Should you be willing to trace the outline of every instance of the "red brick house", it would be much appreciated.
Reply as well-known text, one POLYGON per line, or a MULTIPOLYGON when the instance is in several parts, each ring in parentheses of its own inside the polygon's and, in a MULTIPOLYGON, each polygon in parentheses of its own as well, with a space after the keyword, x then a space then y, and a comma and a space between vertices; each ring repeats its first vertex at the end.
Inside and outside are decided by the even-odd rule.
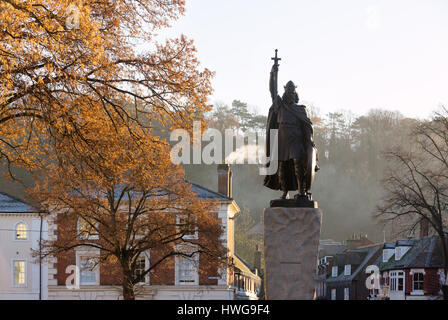
POLYGON ((376 292, 383 298, 394 300, 425 300, 442 299, 441 283, 445 281, 444 266, 442 255, 442 244, 440 238, 435 236, 424 237, 420 239, 400 240, 394 243, 386 243, 383 248, 383 253, 376 263, 380 268, 381 272, 381 292, 376 292))
MULTIPOLYGON (((138 287, 136 294, 137 299, 205 299, 210 300, 217 299, 224 300, 241 298, 256 299, 261 283, 260 277, 249 268, 238 268, 240 261, 236 256, 234 250, 234 216, 241 210, 232 198, 232 174, 229 166, 218 166, 218 193, 193 183, 193 189, 201 199, 217 200, 219 204, 215 212, 210 212, 220 220, 224 231, 222 240, 236 266, 227 267, 226 270, 218 270, 202 262, 203 256, 197 255, 191 259, 179 256, 172 257, 155 268, 138 287), (233 282, 235 273, 245 276, 248 282, 243 289, 233 282)), ((48 299, 121 299, 120 269, 115 267, 113 262, 101 263, 94 268, 88 267, 93 257, 101 254, 100 250, 89 247, 82 247, 65 254, 49 259, 48 274, 48 299), (77 272, 79 272, 77 284, 73 281, 77 272)), ((75 223, 58 214, 49 219, 49 238, 54 239, 59 236, 58 231, 58 225, 62 223, 75 223)), ((143 271, 151 263, 158 260, 158 256, 161 252, 151 251, 142 256, 138 263, 143 271)), ((88 237, 93 242, 99 240, 94 237, 88 237)))

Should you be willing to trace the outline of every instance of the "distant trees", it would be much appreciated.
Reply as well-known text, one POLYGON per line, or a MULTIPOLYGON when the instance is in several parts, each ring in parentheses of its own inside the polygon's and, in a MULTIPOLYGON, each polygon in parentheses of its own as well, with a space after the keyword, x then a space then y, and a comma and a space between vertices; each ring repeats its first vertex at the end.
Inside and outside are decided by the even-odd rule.
POLYGON ((217 103, 212 111, 208 117, 208 124, 210 128, 214 128, 218 130, 222 133, 224 133, 226 129, 233 129, 237 128, 239 123, 237 117, 227 105, 221 103, 217 103))
POLYGON ((252 262, 253 260, 255 250, 257 246, 261 248, 263 241, 261 236, 256 229, 257 225, 256 221, 251 213, 248 208, 243 208, 240 213, 236 216, 235 233, 235 238, 236 252, 247 261, 252 262))
MULTIPOLYGON (((316 144, 319 150, 319 158, 322 169, 318 174, 312 190, 321 207, 325 210, 327 218, 324 222, 323 229, 324 236, 342 240, 354 232, 368 233, 375 240, 381 240, 383 236, 383 227, 376 224, 372 219, 372 214, 375 210, 381 195, 382 189, 380 182, 388 160, 381 156, 381 151, 390 145, 397 144, 409 143, 408 134, 417 121, 405 117, 397 112, 376 109, 370 110, 367 114, 359 116, 347 111, 341 110, 324 115, 312 105, 308 107, 311 119, 314 124, 316 144)), ((262 185, 262 181, 254 182, 254 172, 250 166, 241 166, 234 176, 235 188, 242 190, 251 190, 251 194, 261 194, 267 198, 275 196, 275 192, 267 190, 262 185)), ((243 206, 248 208, 255 222, 260 221, 261 213, 266 204, 245 192, 235 192, 235 199, 243 206)), ((239 121, 240 117, 233 113, 238 109, 227 107, 225 115, 229 117, 228 111, 239 121)), ((265 117, 259 127, 265 130, 265 117)), ((210 120, 222 123, 219 119, 214 119, 209 116, 210 120)), ((195 169, 191 169, 190 175, 194 176, 195 169)), ((249 125, 248 130, 255 130, 249 125)), ((243 244, 238 248, 244 248, 243 244)), ((238 128, 235 124, 234 129, 238 128)))
MULTIPOLYGON (((442 246, 442 255, 445 265, 445 279, 448 271, 447 229, 448 207, 448 111, 444 109, 436 114, 432 120, 419 122, 408 136, 408 143, 389 148, 384 154, 388 164, 385 171, 385 177, 382 183, 385 193, 382 205, 378 206, 378 216, 381 220, 398 223, 402 230, 411 233, 419 227, 424 229, 424 224, 431 226, 435 233, 440 237, 442 246)), ((444 288, 445 298, 448 299, 448 282, 444 288)))
POLYGON ((238 123, 238 129, 239 129, 244 132, 249 128, 249 124, 252 118, 252 114, 249 112, 247 104, 248 103, 242 102, 239 100, 233 100, 231 110, 233 114, 237 117, 238 123))
POLYGON ((207 118, 209 122, 209 127, 217 129, 224 133, 226 129, 232 129, 238 132, 243 133, 249 131, 257 132, 263 134, 265 133, 265 128, 267 117, 259 114, 255 111, 251 112, 248 107, 247 103, 237 100, 233 100, 231 107, 221 103, 216 103, 212 111, 207 118))

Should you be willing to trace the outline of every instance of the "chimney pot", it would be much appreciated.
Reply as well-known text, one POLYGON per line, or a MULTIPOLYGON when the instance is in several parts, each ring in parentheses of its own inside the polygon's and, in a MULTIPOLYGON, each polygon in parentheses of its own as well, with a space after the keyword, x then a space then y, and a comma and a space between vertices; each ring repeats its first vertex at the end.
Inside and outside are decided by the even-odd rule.
POLYGON ((420 238, 423 238, 428 236, 429 234, 429 221, 426 219, 422 219, 420 222, 420 238))

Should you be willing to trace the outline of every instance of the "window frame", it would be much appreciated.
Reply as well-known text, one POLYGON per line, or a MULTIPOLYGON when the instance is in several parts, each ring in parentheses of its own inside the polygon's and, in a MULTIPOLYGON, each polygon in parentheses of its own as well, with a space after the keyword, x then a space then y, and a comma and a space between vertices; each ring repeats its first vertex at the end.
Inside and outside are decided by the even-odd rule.
MULTIPOLYGON (((99 240, 99 233, 86 235, 81 235, 81 227, 82 221, 86 221, 87 224, 87 222, 85 218, 79 217, 77 223, 77 238, 80 240, 99 240)), ((97 230, 99 225, 98 222, 95 222, 96 226, 96 228, 97 230)), ((98 231, 94 230, 95 231, 97 232, 98 231)))
POLYGON ((175 257, 175 284, 178 286, 195 286, 199 285, 199 255, 198 253, 191 257, 187 257, 180 255, 179 255, 175 257), (181 280, 181 261, 185 259, 192 260, 193 260, 193 276, 192 274, 193 281, 191 282, 185 282, 185 280, 181 280))
POLYGON ((330 290, 330 299, 333 300, 337 300, 337 290, 334 288, 330 290))
POLYGON ((30 230, 28 225, 25 221, 21 220, 17 222, 16 222, 14 226, 14 240, 17 241, 29 241, 30 239, 30 230), (25 239, 21 239, 17 238, 17 228, 19 224, 23 224, 25 226, 26 230, 26 237, 25 239))
MULTIPOLYGON (((198 228, 196 225, 194 232, 193 234, 193 232, 190 234, 185 234, 182 238, 182 239, 189 240, 197 240, 198 238, 198 228)), ((181 223, 181 219, 184 219, 188 217, 187 215, 183 215, 179 214, 181 215, 176 215, 176 225, 177 225, 179 229, 179 226, 181 223)), ((193 217, 193 219, 197 219, 197 217, 193 217)), ((178 229, 179 231, 177 232, 180 232, 180 230, 178 229)))
POLYGON ((82 286, 99 286, 100 284, 100 270, 101 272, 99 260, 98 262, 94 269, 91 271, 95 273, 95 282, 82 282, 82 278, 81 276, 82 272, 81 261, 82 258, 90 258, 99 259, 100 257, 100 253, 98 249, 87 249, 79 250, 80 249, 76 250, 76 267, 78 268, 79 272, 79 285, 82 286))
POLYGON ((333 278, 338 277, 339 273, 338 266, 332 266, 332 271, 331 275, 333 278))
POLYGON ((12 286, 18 288, 27 288, 28 286, 28 259, 22 258, 13 258, 15 259, 11 259, 11 274, 12 286), (16 283, 15 280, 15 262, 24 262, 24 283, 22 284, 16 283))
MULTIPOLYGON (((142 253, 138 258, 139 259, 144 258, 145 260, 145 265, 144 270, 145 272, 148 266, 149 268, 150 262, 150 256, 148 252, 144 252, 146 253, 142 253)), ((143 283, 142 281, 137 283, 139 285, 149 285, 150 283, 150 276, 149 278, 150 273, 147 273, 144 278, 144 279, 143 283)), ((134 272, 134 276, 136 276, 135 274, 134 272)))
POLYGON ((390 291, 399 292, 405 292, 406 288, 406 274, 404 271, 400 270, 394 270, 389 273, 390 283, 390 291), (400 280, 402 280, 402 285, 401 283, 402 288, 401 290, 399 289, 400 285, 400 280))
POLYGON ((350 300, 350 288, 346 287, 344 289, 344 300, 350 300))
POLYGON ((346 276, 350 276, 351 274, 351 266, 352 265, 348 264, 344 266, 344 275, 346 276))
POLYGON ((424 286, 425 276, 426 274, 424 269, 411 269, 410 274, 412 277, 412 291, 409 293, 412 295, 424 295, 424 286), (421 283, 421 289, 416 289, 415 287, 416 283, 421 283), (415 276, 417 275, 421 275, 421 280, 416 281, 415 276))

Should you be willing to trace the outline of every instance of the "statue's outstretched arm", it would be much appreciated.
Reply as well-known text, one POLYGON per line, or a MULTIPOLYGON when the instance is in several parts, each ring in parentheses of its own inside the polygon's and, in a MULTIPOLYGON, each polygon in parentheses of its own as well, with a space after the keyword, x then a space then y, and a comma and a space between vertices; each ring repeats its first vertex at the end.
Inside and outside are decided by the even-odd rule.
POLYGON ((273 66, 270 73, 270 80, 269 85, 272 101, 274 104, 276 101, 276 100, 278 93, 277 87, 278 79, 278 66, 274 65, 273 66))
POLYGON ((281 106, 281 99, 278 95, 278 88, 277 90, 278 84, 278 67, 277 65, 273 65, 273 66, 270 73, 270 81, 269 86, 272 100, 273 106, 275 112, 279 112, 278 111, 279 106, 281 106))

